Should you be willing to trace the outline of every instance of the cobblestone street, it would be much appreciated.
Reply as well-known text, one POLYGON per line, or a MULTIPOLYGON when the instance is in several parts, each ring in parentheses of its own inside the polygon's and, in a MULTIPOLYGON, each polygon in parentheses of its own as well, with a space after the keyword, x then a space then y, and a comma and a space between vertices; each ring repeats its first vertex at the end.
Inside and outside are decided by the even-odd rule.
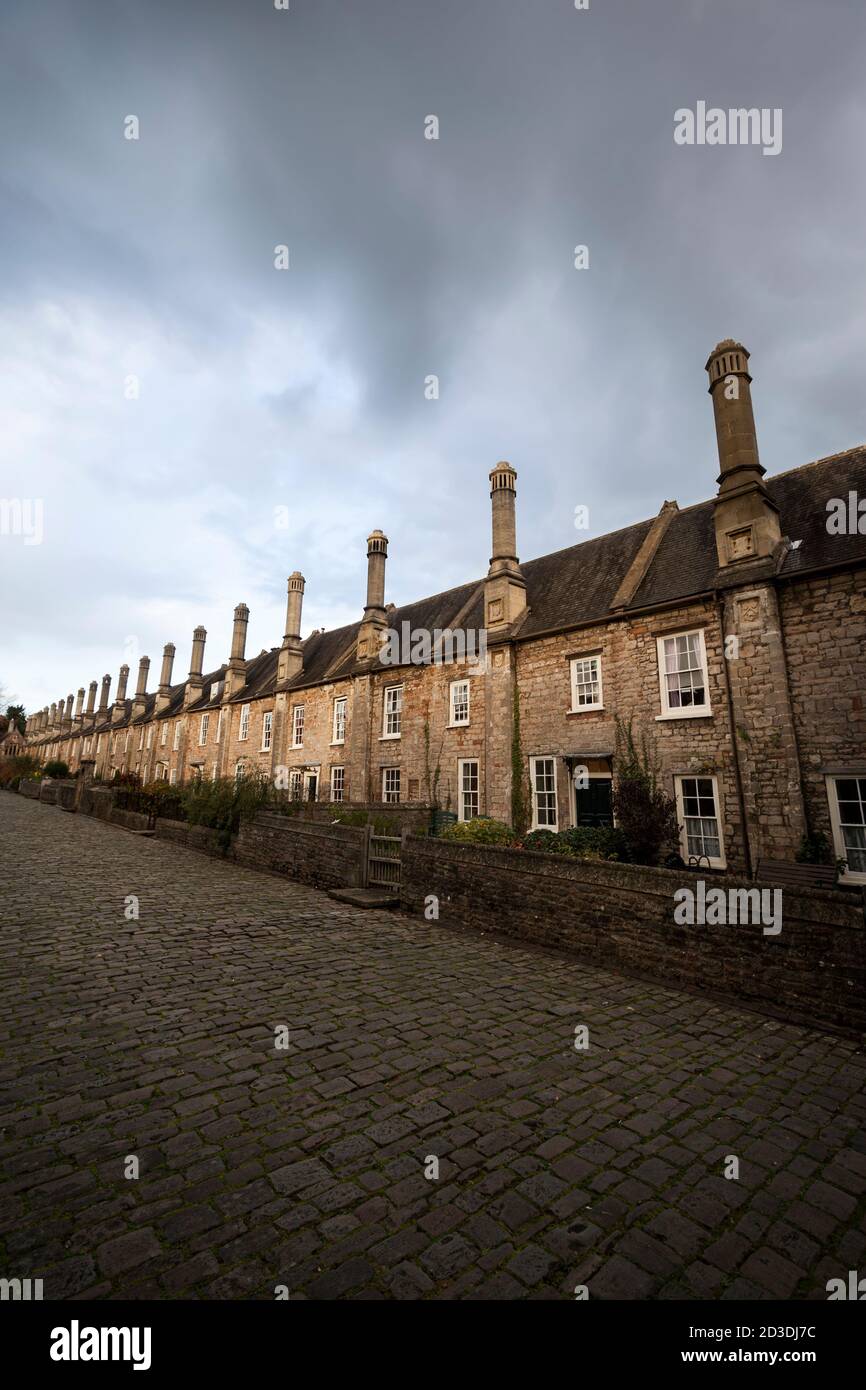
POLYGON ((327 895, 3 792, 0 796, 0 966, 2 973, 0 1276, 44 1278, 46 1298, 273 1298, 280 1284, 295 1298, 571 1298, 582 1283, 592 1298, 826 1298, 825 1281, 866 1267, 866 1059, 856 1045, 587 967, 566 956, 448 930, 448 925, 337 905, 327 895), (140 920, 124 919, 127 895, 140 899, 140 920), (575 1026, 589 1027, 589 1050, 575 1050, 575 1026), (727 1155, 740 1159, 739 1181, 723 1176, 727 1155), (439 1180, 424 1176, 430 1155, 440 1159, 439 1180), (289 1028, 289 1049, 274 1048, 279 1026, 289 1028), (138 1179, 124 1176, 131 1154, 141 1165, 138 1179))

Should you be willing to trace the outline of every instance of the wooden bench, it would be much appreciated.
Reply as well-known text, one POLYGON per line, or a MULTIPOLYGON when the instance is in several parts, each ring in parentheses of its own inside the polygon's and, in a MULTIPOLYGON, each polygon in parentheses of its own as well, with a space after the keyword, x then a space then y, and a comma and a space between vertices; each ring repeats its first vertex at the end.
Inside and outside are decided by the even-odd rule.
POLYGON ((827 865, 763 859, 759 861, 755 877, 757 881, 774 883, 791 887, 805 887, 832 888, 836 886, 837 870, 834 865, 827 865))

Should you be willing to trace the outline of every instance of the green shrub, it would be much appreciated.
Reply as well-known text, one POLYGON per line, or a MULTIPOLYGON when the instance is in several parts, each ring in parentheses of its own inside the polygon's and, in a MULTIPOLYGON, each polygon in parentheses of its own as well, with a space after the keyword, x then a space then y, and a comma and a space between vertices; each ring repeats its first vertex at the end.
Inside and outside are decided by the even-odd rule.
POLYGON ((573 828, 563 831, 558 837, 566 852, 581 858, 598 858, 606 860, 629 861, 629 848, 625 834, 620 827, 607 826, 593 827, 586 826, 573 828))
POLYGON ((491 819, 478 818, 464 822, 457 822, 444 828, 439 835, 440 840, 487 845, 512 845, 516 838, 511 828, 502 822, 491 819))
POLYGON ((130 787, 122 785, 116 793, 115 804, 119 809, 154 815, 169 819, 184 819, 183 792, 181 788, 164 781, 159 781, 140 787, 130 787))
POLYGON ((68 764, 61 760, 54 759, 45 764, 44 771, 44 775, 53 778, 68 778, 70 774, 68 764))
POLYGON ((613 792, 613 812, 627 842, 629 858, 637 864, 657 865, 671 852, 678 848, 679 832, 676 803, 658 784, 658 767, 651 754, 646 737, 642 736, 640 750, 636 745, 630 720, 626 725, 617 716, 616 733, 617 776, 613 792))
POLYGON ((536 853, 561 854, 574 858, 604 860, 629 861, 629 848, 624 833, 620 827, 587 827, 570 828, 559 833, 546 829, 532 831, 521 840, 520 847, 536 853))
POLYGON ((568 852, 561 836, 549 829, 537 829, 524 836, 522 842, 522 847, 531 851, 550 854, 568 852))
POLYGON ((815 864, 831 864, 833 860, 830 844, 824 832, 818 831, 802 837, 800 848, 795 855, 795 860, 800 863, 815 864))
POLYGON ((188 822, 216 829, 218 843, 223 850, 227 850, 232 837, 237 831, 242 820, 254 816, 257 811, 276 801, 276 794, 269 778, 263 773, 254 771, 238 778, 225 778, 209 781, 201 779, 188 784, 183 790, 183 804, 188 822))
POLYGON ((16 791, 21 777, 38 779, 42 774, 39 768, 38 758, 24 754, 0 760, 0 787, 5 787, 16 791))

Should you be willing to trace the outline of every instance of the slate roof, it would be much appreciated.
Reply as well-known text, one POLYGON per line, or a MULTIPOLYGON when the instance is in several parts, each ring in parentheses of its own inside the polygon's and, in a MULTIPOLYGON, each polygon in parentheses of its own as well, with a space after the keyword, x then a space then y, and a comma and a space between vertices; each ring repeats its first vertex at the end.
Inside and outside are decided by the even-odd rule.
MULTIPOLYGON (((849 490, 855 490, 861 498, 866 498, 866 445, 763 480, 770 496, 779 509, 782 534, 800 546, 788 551, 778 573, 782 577, 853 562, 866 562, 866 535, 831 535, 827 529, 827 501, 834 497, 847 498, 849 490)), ((713 585, 717 564, 713 522, 713 500, 687 507, 675 515, 643 580, 628 607, 635 608, 679 600, 708 591, 713 585)))
MULTIPOLYGON (((514 636, 523 641, 538 633, 576 628, 608 617, 612 601, 655 518, 651 518, 522 564, 529 612, 518 624, 514 636)), ((866 499, 866 446, 860 446, 763 480, 779 510, 782 534, 800 545, 787 551, 777 573, 783 578, 852 563, 866 564, 866 534, 832 535, 827 529, 827 501, 832 498, 847 499, 849 490, 866 499)), ((621 613, 688 600, 713 590, 717 569, 712 499, 675 511, 640 584, 621 613)), ((399 632, 403 623, 430 631, 459 627, 476 631, 484 627, 483 575, 474 581, 388 611, 388 624, 399 632)), ((355 651, 360 621, 328 632, 313 632, 302 644, 304 669, 291 685, 297 689, 350 675, 356 666, 355 651)), ((246 702, 275 692, 279 649, 275 647, 246 661, 246 683, 231 702, 246 702)), ((189 708, 197 712, 220 704, 210 693, 210 687, 226 677, 226 665, 203 677, 204 695, 189 708)), ((171 718, 182 712, 184 682, 172 687, 169 705, 156 717, 171 718)), ((151 716, 156 694, 149 694, 145 718, 151 716)), ((119 727, 107 721, 96 725, 94 732, 119 727)), ((127 699, 125 724, 129 721, 132 702, 127 699)))

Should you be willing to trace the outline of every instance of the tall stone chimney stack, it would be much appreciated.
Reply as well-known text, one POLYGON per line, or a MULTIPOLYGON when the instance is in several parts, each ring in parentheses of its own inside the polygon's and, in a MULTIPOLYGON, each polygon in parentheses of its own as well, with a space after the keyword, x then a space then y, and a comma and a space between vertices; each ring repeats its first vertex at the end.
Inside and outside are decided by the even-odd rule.
POLYGON ((301 639, 301 620, 305 583, 303 575, 296 570, 287 580, 287 604, 285 633, 278 659, 278 669, 277 676, 278 684, 286 683, 292 679, 301 671, 303 662, 301 639))
POLYGON ((78 691, 76 700, 74 721, 76 725, 81 726, 82 722, 85 690, 82 686, 78 691))
POLYGON ((50 707, 50 711, 48 728, 51 733, 55 732, 57 725, 57 708, 56 703, 53 702, 50 707))
POLYGON ((112 724, 120 723, 125 717, 126 713, 125 705, 127 685, 129 673, 129 666, 124 663, 120 667, 115 700, 112 713, 112 724))
POLYGON ((100 702, 98 708, 98 716, 107 716, 108 710, 111 679, 110 674, 105 674, 102 679, 100 698, 100 702))
POLYGON ((730 339, 720 342, 710 355, 706 365, 714 411, 720 469, 718 479, 719 489, 714 505, 714 521, 719 569, 741 562, 756 562, 770 557, 781 538, 778 509, 771 499, 763 482, 765 470, 760 464, 750 388, 752 380, 748 370, 749 353, 742 344, 730 339))
POLYGON ((357 650, 358 659, 362 661, 372 660, 378 655, 381 644, 381 636, 387 625, 385 605, 385 572, 388 550, 388 539, 381 530, 375 529, 367 539, 367 554, 368 560, 366 604, 358 635, 357 650))
POLYGON ((189 673, 185 688, 183 706, 186 708, 201 697, 203 690, 203 665, 205 644, 207 635, 205 628, 200 625, 194 628, 189 673))
POLYGON ((224 698, 228 699, 242 689, 246 679, 245 649, 249 616, 249 607, 241 602, 235 608, 233 618, 233 633, 230 659, 226 670, 224 698))
POLYGON ((384 613, 385 595, 385 572, 388 549, 388 538, 378 529, 372 532, 367 541, 368 569, 366 605, 365 615, 384 613))
POLYGON ((176 651, 174 644, 168 643, 164 647, 159 684, 155 704, 155 712, 160 713, 170 702, 170 695, 172 679, 173 664, 176 651))
POLYGON ((89 683, 87 704, 85 713, 88 727, 93 728, 95 721, 95 703, 98 686, 95 680, 89 683))
POLYGON ((150 662, 149 657, 143 656, 140 660, 136 691, 132 707, 132 718, 139 718, 144 714, 146 707, 146 693, 150 662))
POLYGON ((526 587, 517 555, 516 536, 516 471, 507 461, 500 461, 489 474, 492 518, 492 553, 485 588, 485 615, 487 628, 496 631, 512 625, 526 610, 526 587))
POLYGON ((207 634, 206 629, 200 625, 194 628, 189 675, 190 678, 201 678, 203 671, 204 652, 207 634))
POLYGON ((66 699, 65 711, 63 715, 62 724, 62 728, 64 732, 70 731, 72 726, 72 715, 74 700, 74 696, 71 692, 66 699))

